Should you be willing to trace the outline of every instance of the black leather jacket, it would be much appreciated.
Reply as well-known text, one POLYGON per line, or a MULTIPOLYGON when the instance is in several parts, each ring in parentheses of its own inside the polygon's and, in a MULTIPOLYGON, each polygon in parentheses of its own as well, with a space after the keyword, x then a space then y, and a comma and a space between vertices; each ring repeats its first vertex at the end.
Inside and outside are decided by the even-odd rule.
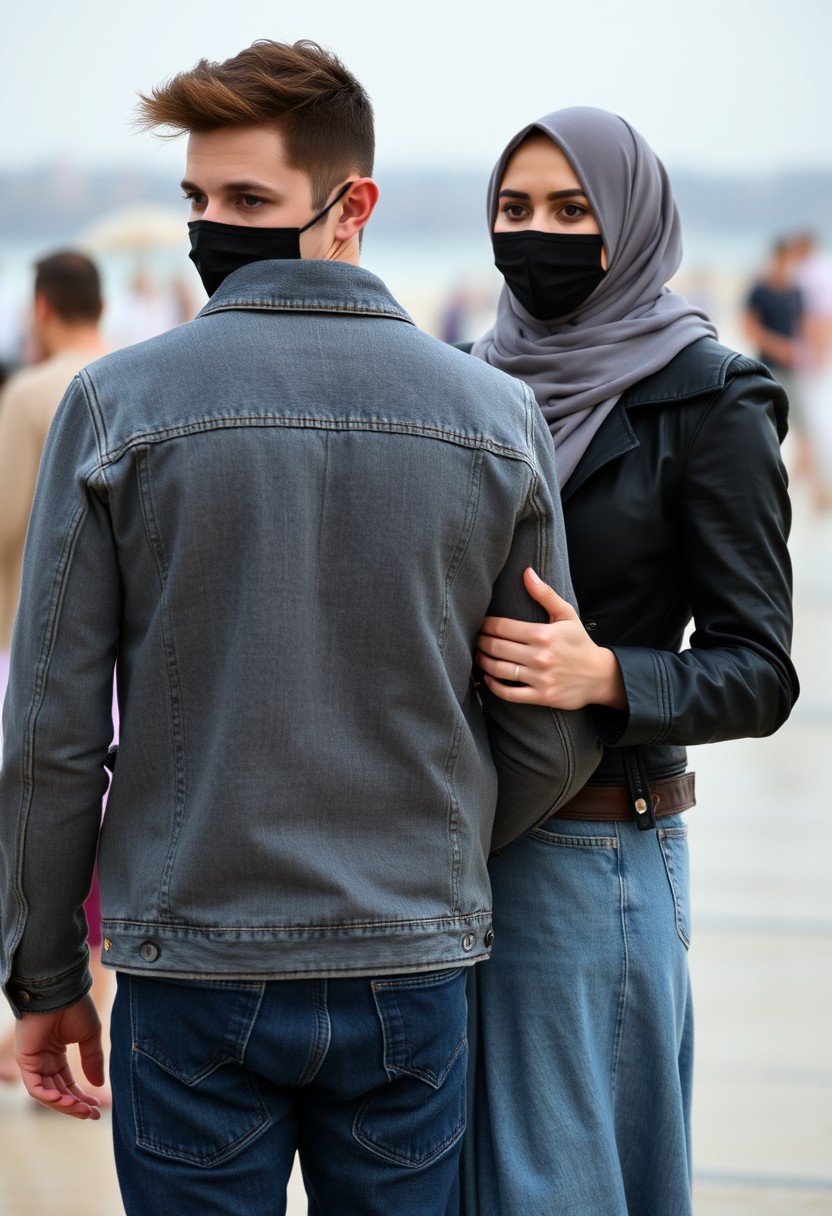
POLYGON ((786 432, 786 395, 763 365, 706 337, 686 348, 667 365, 626 392, 600 428, 562 492, 571 571, 584 622, 596 643, 612 648, 620 664, 628 699, 628 711, 595 709, 596 727, 606 750, 592 783, 623 783, 622 749, 637 745, 651 779, 678 774, 686 768, 685 745, 771 734, 785 721, 798 694, 798 680, 789 656, 791 633, 791 572, 787 546, 790 516, 786 474, 778 448, 786 432), (683 650, 683 635, 692 617, 695 629, 683 650))

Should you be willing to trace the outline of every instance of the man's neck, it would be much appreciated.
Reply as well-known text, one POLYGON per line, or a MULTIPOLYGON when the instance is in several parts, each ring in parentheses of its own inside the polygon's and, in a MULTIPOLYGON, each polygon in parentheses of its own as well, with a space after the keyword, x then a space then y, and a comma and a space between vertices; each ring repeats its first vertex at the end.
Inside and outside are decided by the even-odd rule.
POLYGON ((80 325, 76 326, 63 326, 50 332, 46 344, 46 354, 48 358, 69 353, 79 352, 93 356, 101 355, 107 352, 107 348, 103 341, 97 325, 80 325))

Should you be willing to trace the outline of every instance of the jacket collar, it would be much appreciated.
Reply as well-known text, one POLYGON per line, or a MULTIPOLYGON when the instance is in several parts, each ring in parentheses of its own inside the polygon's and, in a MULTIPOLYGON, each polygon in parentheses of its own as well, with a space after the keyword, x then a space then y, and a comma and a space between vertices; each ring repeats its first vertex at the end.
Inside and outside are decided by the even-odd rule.
POLYGON ((664 367, 639 382, 622 395, 621 401, 627 408, 644 404, 682 400, 725 387, 728 366, 737 358, 737 353, 708 337, 699 339, 681 351, 664 367))
POLYGON ((766 370, 754 360, 738 354, 709 337, 703 337, 686 347, 665 366, 634 385, 623 394, 605 420, 563 489, 562 497, 565 502, 599 467, 640 445, 628 416, 628 410, 644 405, 682 401, 713 391, 721 390, 725 385, 729 365, 733 364, 736 371, 757 371, 767 375, 766 370))
POLYGON ((200 318, 220 311, 258 309, 292 312, 350 313, 396 319, 413 324, 412 320, 392 296, 382 281, 364 268, 347 263, 317 259, 256 261, 233 271, 223 282, 199 313, 200 318))

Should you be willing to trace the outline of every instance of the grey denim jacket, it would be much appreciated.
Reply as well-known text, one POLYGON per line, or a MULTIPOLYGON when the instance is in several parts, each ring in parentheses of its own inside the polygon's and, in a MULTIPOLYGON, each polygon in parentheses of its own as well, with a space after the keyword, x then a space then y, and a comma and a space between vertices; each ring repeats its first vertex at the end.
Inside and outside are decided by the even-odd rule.
POLYGON ((124 971, 184 978, 280 978, 396 973, 468 964, 487 956, 492 936, 487 854, 548 816, 583 784, 600 757, 588 716, 478 699, 472 680, 472 648, 486 613, 540 619, 521 584, 527 564, 571 596, 551 441, 529 388, 420 332, 373 274, 347 263, 259 262, 232 273, 193 323, 95 362, 77 376, 59 407, 44 453, 27 543, 4 721, 5 753, 0 785, 0 895, 3 983, 14 1010, 53 1010, 77 1001, 89 985, 82 905, 98 848, 107 964, 124 971), (99 840, 114 665, 117 671, 121 742, 99 840))

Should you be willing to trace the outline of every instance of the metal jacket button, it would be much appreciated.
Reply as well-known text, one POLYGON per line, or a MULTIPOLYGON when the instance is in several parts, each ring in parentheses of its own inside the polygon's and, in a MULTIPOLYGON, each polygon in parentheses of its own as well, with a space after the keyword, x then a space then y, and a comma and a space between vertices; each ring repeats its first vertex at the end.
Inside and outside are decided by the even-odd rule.
POLYGON ((466 933, 462 938, 461 944, 464 951, 469 952, 473 947, 475 943, 475 936, 471 933, 466 933))
POLYGON ((143 960, 147 962, 155 962, 158 958, 160 954, 159 948, 153 941, 145 941, 140 947, 140 954, 143 960))
POLYGON ((484 943, 486 948, 490 948, 493 945, 494 935, 493 931, 490 927, 486 932, 484 936, 484 943))

